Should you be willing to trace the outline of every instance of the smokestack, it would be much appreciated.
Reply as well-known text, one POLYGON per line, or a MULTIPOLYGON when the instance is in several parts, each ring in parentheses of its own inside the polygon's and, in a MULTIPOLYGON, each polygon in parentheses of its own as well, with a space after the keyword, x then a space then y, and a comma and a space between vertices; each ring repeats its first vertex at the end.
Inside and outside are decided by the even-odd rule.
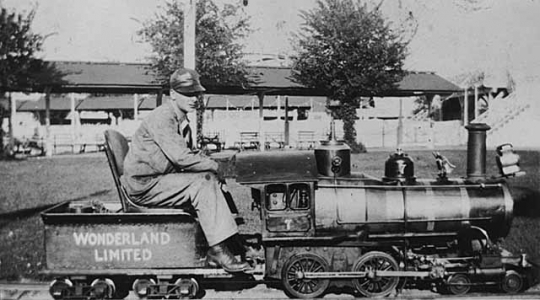
POLYGON ((472 123, 465 127, 469 132, 467 150, 467 180, 474 182, 480 182, 485 180, 486 176, 486 133, 491 127, 484 123, 472 123))

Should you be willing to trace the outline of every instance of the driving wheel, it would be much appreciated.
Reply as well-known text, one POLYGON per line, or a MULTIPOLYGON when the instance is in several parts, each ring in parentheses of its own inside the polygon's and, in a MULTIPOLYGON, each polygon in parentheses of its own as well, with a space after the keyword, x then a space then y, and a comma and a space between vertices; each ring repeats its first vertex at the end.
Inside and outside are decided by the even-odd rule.
POLYGON ((289 297, 296 298, 315 298, 323 294, 329 285, 329 279, 308 279, 304 278, 304 272, 325 272, 329 270, 328 265, 325 259, 317 255, 308 253, 292 255, 284 265, 282 271, 282 283, 286 293, 289 297))
POLYGON ((469 292, 469 291, 471 287, 471 282, 468 276, 464 274, 455 274, 450 277, 447 282, 447 289, 451 294, 458 295, 463 295, 469 292))
POLYGON ((363 295, 367 297, 384 297, 389 295, 396 287, 399 281, 399 277, 382 277, 376 275, 376 271, 398 271, 399 269, 396 260, 390 255, 386 253, 378 251, 373 251, 365 254, 356 262, 353 268, 353 272, 366 272, 366 276, 358 279, 354 279, 353 283, 357 290, 363 295))

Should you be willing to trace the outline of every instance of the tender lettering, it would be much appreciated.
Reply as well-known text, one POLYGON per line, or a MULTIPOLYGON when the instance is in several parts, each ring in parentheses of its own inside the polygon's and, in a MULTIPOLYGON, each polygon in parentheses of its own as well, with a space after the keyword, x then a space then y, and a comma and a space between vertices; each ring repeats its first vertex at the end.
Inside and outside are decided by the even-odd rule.
POLYGON ((152 249, 144 247, 154 245, 159 246, 168 245, 171 241, 171 237, 169 233, 165 232, 109 232, 105 233, 83 232, 73 232, 73 238, 76 246, 94 248, 92 249, 95 262, 114 262, 131 261, 135 262, 142 261, 148 261, 152 259, 152 249))
POLYGON ((115 248, 106 248, 104 249, 94 249, 94 258, 96 262, 124 261, 149 261, 152 257, 152 253, 150 249, 144 248, 121 248, 123 249, 115 248))
POLYGON ((143 232, 139 233, 133 232, 113 232, 103 233, 81 232, 74 232, 73 235, 76 245, 84 247, 85 246, 131 246, 154 245, 167 245, 171 240, 169 233, 163 232, 143 232))

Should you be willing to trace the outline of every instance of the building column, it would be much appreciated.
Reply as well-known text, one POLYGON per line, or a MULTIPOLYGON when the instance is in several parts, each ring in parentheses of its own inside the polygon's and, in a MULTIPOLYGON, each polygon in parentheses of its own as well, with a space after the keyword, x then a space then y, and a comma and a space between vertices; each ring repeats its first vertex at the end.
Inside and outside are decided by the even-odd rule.
POLYGON ((184 39, 184 67, 195 70, 196 62, 195 44, 196 38, 196 12, 197 0, 185 0, 185 5, 183 10, 184 24, 184 39))
POLYGON ((478 85, 475 84, 474 89, 474 117, 475 121, 477 119, 479 114, 478 103, 479 98, 478 85))
POLYGON ((70 93, 70 106, 71 126, 71 132, 72 150, 75 154, 75 150, 77 142, 77 138, 76 121, 75 100, 75 95, 74 93, 70 93))
POLYGON ((133 100, 134 116, 134 120, 138 120, 138 111, 139 99, 138 94, 134 94, 133 96, 133 100))
POLYGON ((9 139, 8 146, 9 144, 9 151, 8 155, 11 155, 15 145, 15 132, 14 127, 16 112, 16 100, 14 100, 12 96, 12 92, 7 92, 8 101, 10 109, 10 113, 8 121, 9 139))
POLYGON ((469 116, 468 112, 469 108, 468 93, 468 86, 464 91, 464 104, 463 111, 464 115, 463 116, 463 124, 464 126, 468 125, 469 121, 469 116))
POLYGON ((46 86, 45 91, 45 140, 44 151, 46 156, 51 157, 53 153, 53 143, 51 134, 50 109, 50 100, 51 88, 46 86))
POLYGON ((290 137, 290 126, 288 118, 289 111, 289 101, 288 97, 285 97, 285 106, 284 108, 285 112, 285 116, 284 135, 284 141, 286 146, 289 146, 290 142, 289 135, 290 137))
POLYGON ((260 92, 258 93, 259 103, 259 120, 258 124, 259 140, 259 146, 261 151, 265 151, 265 147, 263 138, 262 133, 262 127, 264 119, 264 100, 265 94, 264 92, 260 92))
POLYGON ((397 136, 397 147, 398 149, 402 147, 403 141, 403 99, 401 98, 399 98, 399 113, 398 117, 397 136))

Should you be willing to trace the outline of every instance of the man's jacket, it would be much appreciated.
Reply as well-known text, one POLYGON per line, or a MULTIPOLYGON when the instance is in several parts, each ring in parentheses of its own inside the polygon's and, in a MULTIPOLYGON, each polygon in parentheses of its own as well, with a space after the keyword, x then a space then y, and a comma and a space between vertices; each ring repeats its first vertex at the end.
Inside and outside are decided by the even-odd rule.
POLYGON ((188 172, 217 171, 218 163, 203 155, 196 154, 188 147, 182 134, 181 125, 187 118, 185 113, 179 109, 175 102, 171 100, 156 108, 144 119, 132 138, 130 149, 124 161, 124 174, 121 181, 130 195, 143 194, 154 186, 161 175, 176 172, 188 172))

